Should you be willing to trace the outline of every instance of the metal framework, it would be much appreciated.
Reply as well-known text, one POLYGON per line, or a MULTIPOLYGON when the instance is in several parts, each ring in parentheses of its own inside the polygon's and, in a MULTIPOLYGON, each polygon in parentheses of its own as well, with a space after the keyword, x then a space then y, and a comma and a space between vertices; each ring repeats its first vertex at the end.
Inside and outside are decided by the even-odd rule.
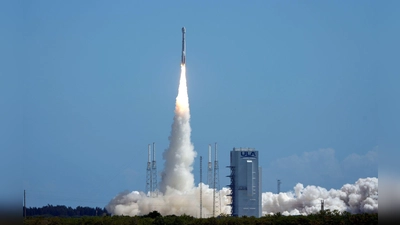
POLYGON ((157 175, 157 169, 155 155, 155 144, 153 141, 153 153, 152 170, 152 191, 154 196, 158 196, 158 187, 157 182, 158 184, 157 175))
POLYGON ((207 181, 210 188, 213 187, 213 171, 211 157, 212 159, 211 154, 211 146, 209 143, 208 150, 208 160, 207 177, 207 181))
POLYGON ((277 194, 281 193, 280 192, 281 179, 280 181, 278 178, 277 183, 277 194))
POLYGON ((148 144, 148 158, 146 174, 146 193, 149 197, 150 196, 152 189, 152 174, 151 157, 151 146, 152 145, 148 144))
POLYGON ((202 207, 203 209, 202 202, 202 184, 203 186, 202 179, 202 156, 200 156, 200 218, 202 218, 202 207))
POLYGON ((213 217, 216 217, 214 216, 219 215, 219 211, 221 207, 220 204, 220 192, 217 193, 217 190, 219 190, 219 168, 217 156, 217 143, 215 143, 215 152, 214 171, 214 179, 213 188, 214 190, 213 195, 214 199, 213 210, 213 217))
POLYGON ((236 207, 236 200, 235 196, 236 192, 235 181, 235 167, 233 166, 227 166, 227 168, 230 168, 231 172, 230 171, 230 175, 226 176, 230 178, 230 185, 228 185, 229 189, 230 187, 231 193, 227 195, 230 196, 231 196, 231 203, 229 204, 227 204, 231 206, 231 216, 237 216, 236 207))
POLYGON ((148 159, 146 173, 146 192, 147 196, 151 197, 155 197, 158 196, 158 188, 157 171, 157 167, 155 157, 155 144, 153 141, 153 151, 151 148, 151 144, 148 144, 148 159))

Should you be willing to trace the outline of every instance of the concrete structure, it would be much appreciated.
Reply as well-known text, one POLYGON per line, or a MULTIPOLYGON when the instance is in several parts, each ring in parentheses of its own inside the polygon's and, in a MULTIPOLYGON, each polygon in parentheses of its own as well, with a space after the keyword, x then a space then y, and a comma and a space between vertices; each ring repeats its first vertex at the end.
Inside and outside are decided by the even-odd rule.
POLYGON ((234 148, 230 153, 230 163, 231 175, 230 173, 231 185, 230 183, 232 201, 231 206, 232 207, 231 212, 232 216, 251 216, 260 217, 262 213, 261 201, 261 167, 258 166, 258 152, 253 148, 234 148))

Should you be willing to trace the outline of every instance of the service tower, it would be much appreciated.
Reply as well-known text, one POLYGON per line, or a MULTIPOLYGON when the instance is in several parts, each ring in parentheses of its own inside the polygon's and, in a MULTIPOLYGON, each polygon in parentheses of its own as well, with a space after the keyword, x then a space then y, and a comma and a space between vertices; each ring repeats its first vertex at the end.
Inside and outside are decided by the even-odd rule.
POLYGON ((261 201, 261 169, 258 165, 259 152, 252 148, 234 148, 230 153, 230 162, 231 176, 230 174, 231 183, 229 186, 231 189, 231 195, 232 199, 231 206, 232 207, 231 212, 232 216, 236 216, 240 217, 245 216, 251 216, 260 217, 262 212, 261 201))

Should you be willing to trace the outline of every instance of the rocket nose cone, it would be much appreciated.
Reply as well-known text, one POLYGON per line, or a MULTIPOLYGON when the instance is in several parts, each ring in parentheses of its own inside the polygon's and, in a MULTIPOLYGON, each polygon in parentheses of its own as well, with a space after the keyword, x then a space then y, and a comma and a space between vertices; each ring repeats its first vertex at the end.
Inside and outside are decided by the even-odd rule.
POLYGON ((185 27, 182 27, 182 32, 185 33, 186 31, 185 27))

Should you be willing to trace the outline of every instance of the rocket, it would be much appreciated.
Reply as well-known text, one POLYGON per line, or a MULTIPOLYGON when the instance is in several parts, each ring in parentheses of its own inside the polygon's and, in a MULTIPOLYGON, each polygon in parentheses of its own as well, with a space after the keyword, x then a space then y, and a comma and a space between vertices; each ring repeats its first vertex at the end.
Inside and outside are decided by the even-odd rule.
POLYGON ((185 27, 182 27, 182 48, 181 63, 183 65, 185 65, 186 61, 186 50, 185 35, 186 31, 185 27))

